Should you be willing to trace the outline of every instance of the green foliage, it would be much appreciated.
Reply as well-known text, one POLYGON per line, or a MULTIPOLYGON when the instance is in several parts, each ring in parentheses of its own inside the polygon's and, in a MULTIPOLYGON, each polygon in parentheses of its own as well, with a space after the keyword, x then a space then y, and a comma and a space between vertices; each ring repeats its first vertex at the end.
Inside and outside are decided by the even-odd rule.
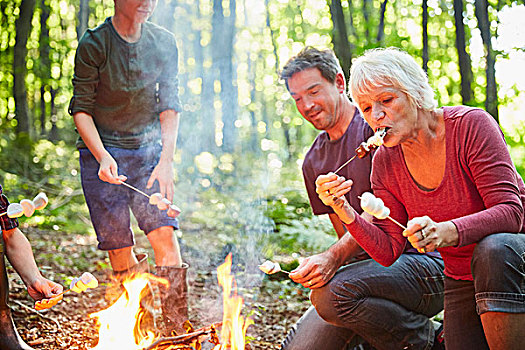
MULTIPOLYGON (((278 71, 288 59, 306 45, 328 48, 333 46, 330 8, 325 0, 299 1, 268 0, 254 5, 249 1, 237 1, 237 12, 225 9, 225 16, 236 16, 235 51, 233 57, 223 57, 213 50, 213 0, 161 1, 153 20, 174 32, 179 48, 180 93, 183 106, 178 144, 176 171, 176 202, 183 210, 181 220, 187 228, 211 231, 222 244, 256 242, 266 257, 325 249, 335 238, 330 222, 312 215, 302 182, 299 164, 317 131, 300 116, 286 89, 278 78, 278 71), (230 58, 234 63, 238 100, 229 101, 222 96, 215 60, 230 58), (233 152, 225 154, 222 143, 226 128, 234 128, 237 138, 233 152), (234 125, 225 124, 221 106, 226 103, 238 105, 239 113, 232 118, 234 125)), ((50 207, 30 218, 24 218, 25 223, 70 233, 93 233, 80 187, 77 153, 73 146, 76 135, 67 108, 72 91, 71 81, 75 51, 78 43, 76 35, 78 0, 46 0, 36 4, 28 45, 26 84, 33 131, 31 135, 17 135, 13 91, 13 50, 21 0, 0 1, 0 179, 12 202, 32 197, 42 190, 50 197, 50 207)), ((402 48, 420 60, 422 46, 421 3, 407 0, 388 1, 385 16, 385 35, 382 43, 376 40, 381 0, 341 1, 347 24, 354 26, 348 33, 354 58, 373 46, 394 46, 402 48)), ((441 105, 460 104, 457 56, 454 46, 454 19, 451 1, 429 2, 429 36, 430 56, 428 75, 441 105)), ((521 174, 525 172, 525 128, 519 127, 507 136, 513 158, 521 174)), ((473 60, 473 105, 482 106, 485 99, 485 69, 482 59, 473 60)), ((94 27, 112 14, 113 0, 90 0, 89 27, 94 27)), ((473 55, 476 25, 473 2, 465 1, 466 36, 471 40, 467 51, 473 55)), ((524 94, 515 86, 512 94, 501 94, 501 104, 512 104, 524 94)), ((490 17, 496 22, 497 11, 508 2, 489 3, 493 10, 490 17)), ((508 50, 499 50, 498 62, 504 63, 509 54, 508 50)))

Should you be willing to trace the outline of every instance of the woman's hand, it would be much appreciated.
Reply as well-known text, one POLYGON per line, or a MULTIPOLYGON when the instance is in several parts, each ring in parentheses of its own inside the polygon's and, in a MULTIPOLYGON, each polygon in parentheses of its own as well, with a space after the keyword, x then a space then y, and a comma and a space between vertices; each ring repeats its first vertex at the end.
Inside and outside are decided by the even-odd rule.
POLYGON ((427 216, 412 218, 407 224, 407 229, 403 231, 403 235, 407 238, 413 247, 422 253, 436 250, 437 248, 441 248, 449 246, 454 246, 458 244, 458 234, 456 226, 451 221, 437 223, 427 216))
POLYGON ((331 172, 325 175, 320 175, 316 180, 316 191, 319 197, 324 204, 331 207, 343 222, 348 224, 354 221, 356 214, 354 210, 349 204, 344 195, 351 190, 353 182, 352 180, 344 180, 346 179, 331 172))
POLYGON ((173 180, 174 176, 173 169, 173 163, 166 161, 162 161, 162 158, 154 169, 147 183, 147 187, 148 189, 152 187, 156 179, 159 183, 160 189, 160 193, 171 202, 173 201, 174 189, 174 185, 173 180))
POLYGON ((98 175, 101 180, 110 183, 115 184, 119 184, 127 179, 127 177, 123 175, 118 175, 118 166, 114 158, 108 153, 104 154, 99 161, 99 170, 98 175))
POLYGON ((306 288, 315 289, 323 286, 330 281, 336 272, 340 265, 337 263, 337 259, 328 251, 320 254, 314 255, 303 260, 299 266, 295 270, 291 271, 289 275, 292 280, 303 285, 306 288))

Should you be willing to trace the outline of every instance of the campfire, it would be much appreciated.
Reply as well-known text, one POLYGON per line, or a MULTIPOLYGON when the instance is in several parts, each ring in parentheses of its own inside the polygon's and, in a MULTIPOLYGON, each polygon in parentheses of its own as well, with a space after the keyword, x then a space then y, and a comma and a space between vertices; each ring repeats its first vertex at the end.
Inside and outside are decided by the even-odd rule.
POLYGON ((213 344, 213 350, 245 350, 245 336, 248 326, 253 323, 249 318, 244 318, 241 314, 243 299, 237 294, 235 281, 231 273, 232 258, 230 253, 226 258, 224 263, 217 268, 219 284, 223 287, 223 317, 222 322, 195 330, 188 321, 185 325, 188 333, 169 337, 162 337, 156 330, 142 329, 143 319, 145 315, 140 306, 142 290, 147 287, 149 281, 155 282, 166 285, 168 281, 149 274, 137 274, 122 283, 126 291, 107 309, 91 314, 90 317, 95 318, 99 327, 99 342, 92 350, 111 350, 115 349, 136 350, 157 350, 192 349, 200 348, 202 340, 213 344), (216 328, 220 328, 220 338, 217 333, 216 328))

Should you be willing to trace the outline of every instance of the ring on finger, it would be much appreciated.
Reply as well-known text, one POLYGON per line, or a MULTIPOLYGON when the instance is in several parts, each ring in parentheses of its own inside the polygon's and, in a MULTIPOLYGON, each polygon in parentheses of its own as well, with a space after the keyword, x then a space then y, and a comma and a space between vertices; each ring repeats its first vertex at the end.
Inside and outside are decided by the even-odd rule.
POLYGON ((421 234, 423 239, 426 239, 427 237, 427 231, 426 233, 425 229, 421 229, 421 234))

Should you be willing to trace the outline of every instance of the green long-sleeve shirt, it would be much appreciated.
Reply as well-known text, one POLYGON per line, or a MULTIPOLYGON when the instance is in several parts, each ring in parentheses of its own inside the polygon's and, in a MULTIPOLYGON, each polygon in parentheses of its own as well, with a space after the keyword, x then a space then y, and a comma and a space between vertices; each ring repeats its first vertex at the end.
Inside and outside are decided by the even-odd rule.
MULTIPOLYGON (((92 116, 104 145, 125 148, 137 148, 143 145, 161 141, 159 114, 166 110, 172 109, 178 112, 182 110, 178 94, 178 52, 174 36, 166 30, 150 22, 143 23, 140 40, 134 43, 129 43, 122 39, 113 26, 110 18, 96 28, 87 30, 79 42, 75 58, 75 68, 73 80, 74 92, 68 112, 72 115, 78 112, 84 112, 92 116)), ((80 137, 77 143, 77 148, 86 148, 80 137)))

